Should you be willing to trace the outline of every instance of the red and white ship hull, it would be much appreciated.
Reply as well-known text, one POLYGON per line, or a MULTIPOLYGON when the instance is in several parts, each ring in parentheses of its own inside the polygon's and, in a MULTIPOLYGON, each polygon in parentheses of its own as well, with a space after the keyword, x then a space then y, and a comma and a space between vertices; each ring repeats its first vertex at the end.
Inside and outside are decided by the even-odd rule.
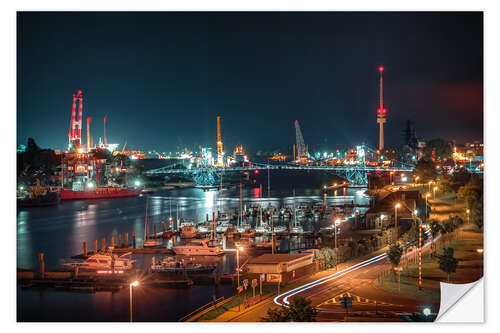
POLYGON ((75 191, 67 189, 61 189, 60 198, 62 200, 92 199, 113 198, 130 197, 139 195, 143 189, 124 189, 117 187, 103 187, 90 191, 75 191))

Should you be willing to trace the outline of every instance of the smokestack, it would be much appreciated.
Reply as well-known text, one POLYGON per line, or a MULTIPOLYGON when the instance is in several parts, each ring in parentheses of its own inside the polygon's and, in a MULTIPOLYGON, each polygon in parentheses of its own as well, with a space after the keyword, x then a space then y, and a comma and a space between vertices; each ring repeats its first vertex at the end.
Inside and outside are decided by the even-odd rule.
POLYGON ((91 117, 87 117, 87 149, 89 152, 92 147, 92 140, 90 134, 90 124, 92 120, 92 118, 91 117))
POLYGON ((104 118, 104 146, 107 146, 106 128, 107 120, 107 114, 104 118))
POLYGON ((77 99, 79 96, 79 104, 78 115, 77 126, 78 124, 77 133, 77 137, 79 145, 82 145, 81 129, 82 127, 82 110, 83 98, 82 91, 80 90, 78 90, 77 99))

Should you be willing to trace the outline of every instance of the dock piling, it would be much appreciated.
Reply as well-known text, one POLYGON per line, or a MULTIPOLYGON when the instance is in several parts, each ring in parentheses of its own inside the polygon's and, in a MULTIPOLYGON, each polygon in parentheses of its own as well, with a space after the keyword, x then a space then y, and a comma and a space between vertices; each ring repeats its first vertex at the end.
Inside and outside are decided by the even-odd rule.
POLYGON ((85 240, 83 243, 83 256, 86 257, 87 257, 87 243, 85 240))
POLYGON ((121 248, 122 246, 122 241, 121 234, 118 234, 117 238, 118 236, 118 248, 121 248))
POLYGON ((44 253, 39 253, 38 256, 40 268, 40 273, 39 271, 40 276, 40 280, 41 279, 43 280, 45 276, 45 268, 44 257, 44 253))
POLYGON ((135 250, 136 246, 136 233, 135 229, 132 233, 133 247, 135 250))
POLYGON ((110 247, 114 248, 115 247, 114 236, 111 236, 110 245, 110 247))
POLYGON ((94 240, 94 253, 95 255, 98 251, 98 241, 96 240, 94 240))
POLYGON ((152 237, 156 238, 157 234, 157 227, 155 223, 153 226, 154 236, 152 237))
POLYGON ((102 237, 101 242, 101 251, 104 252, 106 248, 106 238, 104 237, 102 237))
POLYGON ((128 248, 129 246, 129 236, 128 232, 125 232, 125 247, 128 248))

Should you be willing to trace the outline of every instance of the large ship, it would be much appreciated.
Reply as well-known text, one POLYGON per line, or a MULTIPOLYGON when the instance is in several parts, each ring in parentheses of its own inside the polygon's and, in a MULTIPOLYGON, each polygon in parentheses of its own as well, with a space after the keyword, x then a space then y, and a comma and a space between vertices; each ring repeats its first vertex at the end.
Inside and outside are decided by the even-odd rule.
POLYGON ((118 155, 124 155, 125 144, 121 152, 115 151, 117 144, 108 144, 106 134, 107 115, 104 119, 104 141, 94 145, 90 130, 91 117, 87 117, 87 139, 86 146, 82 140, 82 126, 83 92, 79 90, 73 96, 73 103, 71 116, 70 129, 68 133, 68 150, 63 153, 60 166, 61 187, 60 196, 61 200, 92 199, 131 197, 139 195, 142 191, 139 180, 128 182, 128 175, 127 158, 118 158, 118 155), (135 187, 123 186, 118 184, 128 184, 135 183, 135 187), (121 177, 125 179, 116 180, 121 177))
POLYGON ((142 189, 135 189, 116 187, 99 187, 92 190, 73 190, 62 188, 60 195, 61 200, 89 199, 113 198, 128 197, 136 196, 141 193, 142 189))

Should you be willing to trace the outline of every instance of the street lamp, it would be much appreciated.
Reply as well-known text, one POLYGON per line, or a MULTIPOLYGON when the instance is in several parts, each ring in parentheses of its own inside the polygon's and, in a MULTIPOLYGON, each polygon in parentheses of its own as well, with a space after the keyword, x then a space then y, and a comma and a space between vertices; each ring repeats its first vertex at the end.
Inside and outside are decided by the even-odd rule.
POLYGON ((239 252, 244 250, 244 248, 237 245, 236 253, 237 255, 237 265, 236 269, 237 271, 237 277, 238 289, 240 286, 240 282, 239 265, 239 252))
POLYGON ((429 308, 425 308, 423 309, 423 313, 425 316, 429 316, 431 313, 431 309, 429 308))
POLYGON ((437 189, 438 191, 438 186, 435 186, 433 189, 433 198, 435 201, 435 193, 437 189))
POLYGON ((397 213, 397 209, 401 207, 401 204, 400 203, 396 203, 395 208, 395 222, 396 236, 396 240, 397 240, 399 235, 398 234, 398 224, 397 213))
POLYGON ((334 223, 334 232, 335 248, 335 252, 334 250, 335 256, 335 266, 336 268, 337 260, 337 229, 339 226, 341 222, 341 220, 340 219, 336 219, 334 223))
POLYGON ((137 280, 130 283, 129 287, 130 293, 129 301, 130 299, 130 322, 134 321, 133 320, 133 312, 132 291, 132 287, 136 287, 140 284, 139 283, 137 280))
MULTIPOLYGON (((480 278, 483 274, 483 260, 485 259, 481 258, 482 259, 480 265, 480 278)), ((480 248, 482 249, 477 249, 476 251, 480 254, 482 255, 484 251, 484 249, 480 248)))
POLYGON ((467 214, 468 224, 470 224, 470 209, 467 209, 466 212, 467 214))
POLYGON ((432 180, 428 182, 429 190, 430 192, 430 187, 433 182, 432 180))

